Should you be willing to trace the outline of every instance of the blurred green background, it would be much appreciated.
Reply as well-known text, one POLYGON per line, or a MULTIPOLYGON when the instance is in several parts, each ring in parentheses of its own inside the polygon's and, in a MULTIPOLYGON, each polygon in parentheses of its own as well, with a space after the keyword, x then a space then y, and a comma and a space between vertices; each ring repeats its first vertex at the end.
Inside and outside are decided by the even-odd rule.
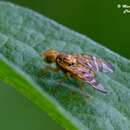
POLYGON ((62 128, 53 121, 50 117, 34 104, 32 103, 28 100, 22 95, 18 92, 13 89, 9 86, 0 81, 0 130, 63 130, 63 128, 62 128))
MULTIPOLYGON (((59 23, 64 25, 76 31, 86 35, 98 42, 120 54, 130 59, 130 25, 130 14, 123 14, 123 9, 117 8, 117 4, 125 4, 130 5, 130 2, 125 0, 68 0, 8 0, 8 1, 24 6, 36 11, 48 17, 53 19, 59 23)), ((62 130, 62 128, 53 121, 44 113, 37 107, 31 103, 25 98, 16 92, 12 89, 7 87, 0 87, 0 114, 0 129, 5 130, 18 130, 16 129, 23 130, 62 130)), ((3 86, 0 82, 0 86, 3 86)))

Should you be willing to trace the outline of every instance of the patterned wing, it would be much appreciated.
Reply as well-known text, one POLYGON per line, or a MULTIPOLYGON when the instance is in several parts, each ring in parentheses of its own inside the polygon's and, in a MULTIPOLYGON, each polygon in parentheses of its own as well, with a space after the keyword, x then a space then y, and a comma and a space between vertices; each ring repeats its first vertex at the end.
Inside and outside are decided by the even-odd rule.
POLYGON ((107 93, 103 86, 101 86, 103 85, 99 83, 96 79, 96 75, 94 71, 88 68, 81 65, 82 64, 77 64, 77 65, 70 67, 70 71, 73 77, 74 76, 76 78, 78 78, 84 81, 89 84, 94 88, 99 91, 105 93, 107 93))
POLYGON ((78 57, 78 60, 76 56, 64 54, 60 54, 60 56, 59 54, 56 60, 56 63, 64 70, 67 72, 68 72, 72 75, 71 76, 77 79, 80 79, 91 85, 92 87, 101 92, 106 93, 105 89, 104 88, 96 79, 96 72, 95 74, 96 69, 97 69, 95 65, 92 61, 93 61, 90 56, 86 57, 87 56, 83 57, 78 57), (86 64, 87 62, 87 66, 86 64))
POLYGON ((91 69, 96 72, 101 71, 99 72, 109 73, 113 73, 114 69, 115 68, 111 65, 113 64, 108 63, 102 59, 100 58, 98 58, 94 56, 85 55, 83 56, 80 55, 80 56, 75 57, 77 58, 77 62, 85 66, 90 68, 91 69))

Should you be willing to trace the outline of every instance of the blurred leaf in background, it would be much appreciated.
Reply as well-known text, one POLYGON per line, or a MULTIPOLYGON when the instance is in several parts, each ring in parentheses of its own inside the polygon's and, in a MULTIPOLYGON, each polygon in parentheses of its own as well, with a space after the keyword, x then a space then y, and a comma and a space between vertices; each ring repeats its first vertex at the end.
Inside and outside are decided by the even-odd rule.
POLYGON ((33 104, 29 101, 22 95, 16 91, 12 88, 1 81, 0 82, 0 129, 3 130, 46 130, 63 130, 63 128, 62 128, 53 121, 47 114, 40 110, 37 106, 33 104))

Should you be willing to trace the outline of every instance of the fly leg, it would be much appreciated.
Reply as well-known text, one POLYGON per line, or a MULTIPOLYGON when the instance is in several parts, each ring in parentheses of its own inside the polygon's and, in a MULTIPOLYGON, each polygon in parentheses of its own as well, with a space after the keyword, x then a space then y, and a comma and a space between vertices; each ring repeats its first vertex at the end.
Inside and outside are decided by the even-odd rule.
MULTIPOLYGON (((39 77, 43 78, 41 77, 45 76, 44 77, 50 72, 48 71, 51 71, 55 73, 60 71, 61 70, 57 65, 55 68, 50 65, 48 65, 43 68, 45 69, 42 69, 39 73, 39 77)), ((55 97, 58 93, 58 90, 56 86, 54 89, 53 87, 54 91, 53 89, 53 94, 55 97)))
POLYGON ((55 68, 50 66, 51 65, 47 65, 46 67, 39 72, 39 76, 41 76, 39 77, 47 75, 49 71, 55 72, 59 72, 60 70, 60 68, 58 67, 55 68))
POLYGON ((69 72, 64 72, 65 75, 62 77, 61 78, 59 81, 59 82, 63 82, 67 80, 69 78, 70 74, 69 72))
POLYGON ((90 98, 90 95, 86 93, 84 89, 85 87, 84 86, 84 82, 82 81, 81 80, 78 76, 74 75, 71 75, 72 77, 79 81, 81 81, 79 84, 80 94, 86 97, 87 99, 90 98))

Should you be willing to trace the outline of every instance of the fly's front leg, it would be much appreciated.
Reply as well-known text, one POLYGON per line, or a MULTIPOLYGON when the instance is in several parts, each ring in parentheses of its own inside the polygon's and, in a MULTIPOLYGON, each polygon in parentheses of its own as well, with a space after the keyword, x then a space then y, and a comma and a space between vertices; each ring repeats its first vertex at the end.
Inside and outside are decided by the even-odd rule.
POLYGON ((53 67, 49 65, 48 64, 45 68, 40 71, 39 76, 43 76, 47 75, 49 71, 55 72, 59 72, 60 70, 60 69, 57 65, 56 68, 53 67))
POLYGON ((47 69, 53 72, 59 72, 61 70, 57 65, 55 68, 50 66, 47 66, 47 69))

